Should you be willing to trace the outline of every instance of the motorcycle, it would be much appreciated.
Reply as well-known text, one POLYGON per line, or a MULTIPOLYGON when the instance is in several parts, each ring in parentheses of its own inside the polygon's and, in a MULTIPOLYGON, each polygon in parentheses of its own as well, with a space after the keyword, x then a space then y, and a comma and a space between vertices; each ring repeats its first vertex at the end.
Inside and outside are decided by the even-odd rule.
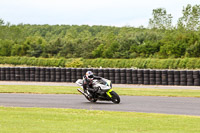
POLYGON ((97 100, 102 101, 111 101, 116 104, 119 104, 120 102, 120 98, 118 94, 114 91, 113 92, 112 85, 111 81, 104 78, 100 79, 102 80, 93 80, 93 88, 96 89, 95 96, 95 98, 90 98, 89 95, 90 94, 88 90, 83 91, 83 80, 82 79, 78 79, 76 82, 76 84, 80 86, 82 89, 78 88, 77 90, 86 97, 86 99, 90 101, 91 102, 96 102, 97 100))

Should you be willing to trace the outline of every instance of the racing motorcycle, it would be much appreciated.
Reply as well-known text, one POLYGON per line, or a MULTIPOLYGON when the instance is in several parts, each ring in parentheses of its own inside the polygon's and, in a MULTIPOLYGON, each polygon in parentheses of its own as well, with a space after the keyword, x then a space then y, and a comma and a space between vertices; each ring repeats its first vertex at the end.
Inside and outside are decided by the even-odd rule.
POLYGON ((86 99, 90 101, 91 102, 96 102, 97 100, 102 101, 111 101, 116 104, 119 104, 120 102, 120 98, 118 94, 114 91, 112 89, 112 85, 111 81, 104 78, 100 79, 102 80, 93 80, 93 87, 96 91, 95 94, 95 98, 90 98, 89 95, 90 94, 88 90, 83 91, 83 80, 82 79, 78 79, 76 82, 76 84, 80 86, 82 89, 78 88, 77 90, 86 97, 86 99))

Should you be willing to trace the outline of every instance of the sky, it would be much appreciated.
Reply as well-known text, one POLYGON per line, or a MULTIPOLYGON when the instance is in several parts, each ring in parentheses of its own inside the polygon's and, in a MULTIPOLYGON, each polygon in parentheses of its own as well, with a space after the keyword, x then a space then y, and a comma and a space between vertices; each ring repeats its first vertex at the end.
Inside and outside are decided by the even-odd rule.
POLYGON ((68 25, 98 25, 115 26, 119 27, 126 26, 137 27, 142 26, 147 27, 150 18, 152 18, 152 10, 159 8, 165 8, 168 14, 172 14, 173 18, 173 24, 176 25, 177 21, 182 15, 182 9, 188 5, 186 4, 190 4, 193 6, 197 4, 200 5, 200 0, 0 0, 0 18, 6 22, 10 22, 12 24, 21 24, 19 23, 28 24, 45 24, 54 25, 59 24, 59 25, 63 24, 68 25))

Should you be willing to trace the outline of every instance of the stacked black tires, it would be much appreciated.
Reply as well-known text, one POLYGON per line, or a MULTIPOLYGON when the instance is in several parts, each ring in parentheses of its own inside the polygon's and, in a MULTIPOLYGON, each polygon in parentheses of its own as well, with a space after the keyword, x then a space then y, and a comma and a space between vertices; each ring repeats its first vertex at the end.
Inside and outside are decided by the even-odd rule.
POLYGON ((175 70, 162 70, 140 69, 111 69, 103 68, 105 69, 77 68, 55 68, 33 67, 0 67, 0 80, 3 81, 27 81, 48 82, 76 82, 77 79, 81 79, 86 72, 89 71, 93 71, 94 74, 103 77, 112 81, 112 83, 119 84, 134 84, 155 85, 171 85, 192 86, 200 86, 200 71, 198 70, 179 70, 181 71, 175 70))

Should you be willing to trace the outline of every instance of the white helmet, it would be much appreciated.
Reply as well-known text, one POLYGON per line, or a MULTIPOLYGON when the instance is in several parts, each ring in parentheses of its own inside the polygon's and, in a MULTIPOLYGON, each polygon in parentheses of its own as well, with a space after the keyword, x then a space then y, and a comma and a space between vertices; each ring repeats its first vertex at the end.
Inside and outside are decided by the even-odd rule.
POLYGON ((94 76, 92 71, 87 71, 86 74, 87 79, 92 80, 93 80, 94 76))

